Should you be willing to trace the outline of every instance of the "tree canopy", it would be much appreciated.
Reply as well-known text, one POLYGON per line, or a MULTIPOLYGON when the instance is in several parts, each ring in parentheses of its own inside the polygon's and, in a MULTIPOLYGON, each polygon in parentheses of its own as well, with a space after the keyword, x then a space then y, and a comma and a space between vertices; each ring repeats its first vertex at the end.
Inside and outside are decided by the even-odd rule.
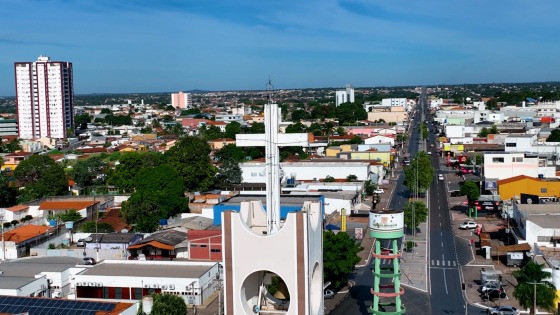
POLYGON ((363 120, 367 119, 368 115, 362 104, 358 103, 344 103, 339 105, 336 111, 338 120, 339 119, 339 124, 343 125, 356 122, 358 120, 363 120))
POLYGON ((25 188, 20 193, 20 203, 47 196, 63 195, 67 193, 68 189, 68 184, 65 172, 62 166, 58 164, 51 158, 46 155, 32 155, 29 159, 22 161, 14 171, 14 175, 18 183, 25 188))
POLYGON ((416 229, 420 223, 426 222, 428 214, 428 210, 426 206, 423 202, 419 201, 410 202, 405 204, 403 208, 404 212, 404 222, 406 226, 410 229, 416 229))
POLYGON ((77 231, 85 233, 110 233, 115 232, 114 228, 109 223, 103 222, 99 222, 91 221, 87 221, 89 222, 85 222, 78 227, 77 231))
POLYGON ((480 195, 479 189, 477 185, 472 181, 466 181, 461 185, 460 192, 461 195, 466 195, 469 201, 473 201, 478 199, 480 195))
POLYGON ((340 288, 346 284, 348 279, 348 274, 354 270, 354 266, 361 260, 358 254, 363 248, 344 232, 339 232, 335 234, 331 231, 325 231, 323 239, 323 252, 324 274, 325 282, 330 281, 335 289, 340 288))
POLYGON ((184 196, 184 185, 182 179, 172 166, 164 164, 154 167, 147 167, 140 170, 136 179, 136 190, 126 202, 123 202, 121 213, 125 221, 130 224, 135 224, 135 230, 145 232, 152 232, 156 230, 159 224, 159 219, 166 219, 180 213, 188 211, 188 201, 184 196))
POLYGON ((216 184, 221 188, 231 188, 233 185, 241 183, 242 179, 242 172, 239 165, 239 161, 229 158, 225 158, 227 159, 222 159, 218 169, 216 184))
POLYGON ((216 173, 216 169, 212 164, 209 156, 211 149, 207 142, 200 138, 187 136, 182 138, 171 148, 165 154, 166 162, 176 169, 178 173, 182 178, 186 189, 189 191, 205 191, 213 185, 216 173))
POLYGON ((547 136, 546 142, 560 142, 560 129, 554 129, 554 131, 553 129, 548 137, 547 136))
POLYGON ((168 293, 161 293, 157 294, 152 294, 153 300, 152 310, 150 315, 183 315, 187 314, 187 308, 185 303, 182 297, 168 293))
POLYGON ((538 307, 550 310, 554 308, 554 302, 556 298, 556 289, 553 283, 550 282, 551 273, 543 270, 543 266, 530 260, 522 269, 514 271, 513 275, 516 279, 518 283, 514 290, 514 296, 524 308, 532 308, 532 314, 536 314, 533 308, 535 283, 537 283, 536 286, 536 304, 538 307))
POLYGON ((416 191, 417 188, 419 192, 425 192, 429 187, 432 181, 434 174, 434 170, 431 164, 430 156, 423 152, 418 152, 414 158, 411 162, 410 165, 405 167, 404 172, 405 176, 404 183, 408 188, 412 192, 416 191))
POLYGON ((152 167, 160 165, 163 163, 163 155, 155 152, 126 152, 118 155, 118 164, 113 171, 109 173, 108 184, 113 185, 121 192, 133 192, 136 186, 137 181, 136 180, 138 173, 142 168, 148 167, 152 167))
POLYGON ((16 204, 17 202, 18 191, 14 186, 13 178, 7 175, 7 173, 3 171, 0 171, 0 208, 5 208, 10 207, 16 204))
POLYGON ((104 184, 105 175, 107 167, 107 163, 103 159, 102 155, 96 155, 84 160, 80 160, 74 165, 73 170, 73 177, 77 184, 84 187, 95 185, 99 185, 104 184))

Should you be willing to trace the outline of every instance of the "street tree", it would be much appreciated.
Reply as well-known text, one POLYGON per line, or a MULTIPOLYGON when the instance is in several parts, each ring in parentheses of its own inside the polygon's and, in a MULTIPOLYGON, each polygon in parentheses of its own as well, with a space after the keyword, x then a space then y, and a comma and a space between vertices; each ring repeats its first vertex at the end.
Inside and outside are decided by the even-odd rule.
POLYGON ((479 198, 480 194, 478 186, 472 181, 465 181, 461 186, 460 190, 460 194, 463 195, 467 196, 467 197, 470 203, 471 202, 476 200, 479 198))
POLYGON ((484 138, 488 136, 489 132, 489 130, 485 127, 483 127, 478 134, 479 137, 483 137, 484 138))
POLYGON ((364 248, 350 238, 346 232, 339 232, 335 234, 331 231, 325 231, 323 239, 323 262, 324 278, 325 282, 330 281, 335 289, 339 289, 347 283, 349 274, 354 270, 354 266, 361 260, 358 254, 364 248))
POLYGON ((207 142, 203 139, 198 137, 192 137, 188 136, 182 138, 171 148, 165 154, 166 162, 174 167, 182 178, 186 189, 189 191, 205 191, 213 185, 216 173, 216 169, 212 164, 209 156, 211 149, 207 142))
POLYGON ((108 184, 113 185, 121 192, 133 192, 137 183, 136 178, 140 170, 145 167, 152 167, 160 165, 163 163, 163 157, 161 154, 154 152, 126 152, 118 156, 118 164, 113 171, 109 173, 108 184))
POLYGON ((203 125, 199 130, 200 137, 206 141, 214 140, 219 138, 223 138, 224 136, 219 127, 212 125, 209 126, 203 125))
POLYGON ((432 181, 434 174, 434 170, 431 163, 430 157, 424 152, 418 152, 414 158, 411 162, 409 166, 405 167, 404 171, 405 175, 404 183, 408 188, 412 192, 416 191, 421 192, 425 192, 429 187, 432 181))
POLYGON ((243 148, 239 147, 234 144, 228 144, 224 146, 219 150, 215 152, 215 157, 220 160, 227 159, 232 159, 238 161, 242 161, 247 156, 243 148))
POLYGON ((241 183, 242 179, 242 172, 238 161, 230 158, 225 158, 227 159, 222 159, 218 169, 216 184, 221 188, 231 188, 233 185, 241 183))
POLYGON ((68 184, 66 175, 62 166, 56 163, 53 159, 46 155, 32 155, 29 159, 22 161, 14 171, 15 180, 24 188, 20 192, 19 201, 24 202, 43 197, 48 196, 65 195, 67 192, 68 184))
POLYGON ((341 125, 345 125, 349 124, 354 123, 359 120, 363 120, 367 119, 368 115, 362 104, 356 103, 343 103, 338 106, 336 110, 337 116, 341 125))
POLYGON ((377 185, 372 182, 371 180, 367 180, 364 184, 364 190, 367 196, 372 196, 374 193, 375 189, 377 189, 377 185))
POLYGON ((513 275, 516 279, 518 283, 514 290, 513 294, 514 296, 524 308, 531 308, 531 314, 535 314, 534 304, 536 296, 536 306, 547 310, 551 310, 555 307, 556 289, 553 283, 548 280, 551 278, 551 273, 543 270, 544 265, 539 264, 533 261, 531 261, 519 270, 513 271, 513 275), (534 291, 536 287, 536 292, 534 291))
POLYGON ((497 134, 499 133, 496 125, 492 125, 492 126, 489 130, 489 134, 497 134))
POLYGON ((180 296, 175 295, 168 293, 152 294, 153 300, 152 310, 150 315, 183 315, 187 314, 187 308, 184 299, 180 296))
POLYGON ((265 133, 265 127, 264 123, 253 123, 249 129, 248 128, 249 133, 255 134, 256 133, 265 133))
POLYGON ((403 208, 404 212, 404 222, 406 226, 410 229, 416 229, 421 223, 426 222, 428 214, 428 210, 426 206, 423 202, 419 201, 410 202, 405 204, 403 208))

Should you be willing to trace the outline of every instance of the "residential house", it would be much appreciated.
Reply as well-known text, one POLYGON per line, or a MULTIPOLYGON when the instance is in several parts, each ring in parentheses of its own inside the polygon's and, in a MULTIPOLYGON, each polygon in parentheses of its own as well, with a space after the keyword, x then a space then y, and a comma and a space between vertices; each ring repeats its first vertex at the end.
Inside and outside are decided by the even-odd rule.
POLYGON ((188 250, 187 233, 184 231, 176 229, 172 229, 154 233, 132 245, 128 246, 128 249, 131 255, 131 259, 162 260, 171 260, 175 258, 188 258, 188 250))

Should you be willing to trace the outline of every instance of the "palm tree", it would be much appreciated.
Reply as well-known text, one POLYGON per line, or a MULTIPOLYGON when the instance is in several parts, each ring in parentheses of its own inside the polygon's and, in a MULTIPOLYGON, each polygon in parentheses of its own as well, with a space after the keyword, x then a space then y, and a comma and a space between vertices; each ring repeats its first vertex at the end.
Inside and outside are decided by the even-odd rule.
POLYGON ((518 284, 515 288, 513 295, 519 302, 525 308, 531 307, 531 314, 536 314, 536 310, 534 308, 534 302, 536 298, 536 305, 548 310, 553 308, 556 295, 556 288, 551 282, 546 280, 551 278, 551 273, 543 270, 543 265, 531 261, 521 269, 513 272, 513 276, 517 279, 518 284), (535 288, 536 290, 536 297, 535 294, 535 288))

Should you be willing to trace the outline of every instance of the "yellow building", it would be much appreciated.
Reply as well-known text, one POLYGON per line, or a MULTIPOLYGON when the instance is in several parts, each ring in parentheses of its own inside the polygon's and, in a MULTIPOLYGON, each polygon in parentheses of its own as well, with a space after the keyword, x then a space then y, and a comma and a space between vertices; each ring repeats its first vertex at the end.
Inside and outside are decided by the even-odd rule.
POLYGON ((325 151, 326 156, 329 157, 337 157, 337 154, 343 151, 342 150, 339 146, 330 146, 332 147, 328 147, 325 151))
POLYGON ((367 151, 363 152, 350 152, 350 159, 355 160, 379 160, 384 166, 388 166, 390 164, 391 158, 391 152, 381 152, 373 151, 375 152, 370 151, 367 151))
POLYGON ((560 198, 560 180, 550 179, 540 179, 522 175, 512 177, 498 181, 498 191, 502 200, 507 200, 516 196, 520 197, 521 193, 535 195, 541 197, 556 197, 560 198))

